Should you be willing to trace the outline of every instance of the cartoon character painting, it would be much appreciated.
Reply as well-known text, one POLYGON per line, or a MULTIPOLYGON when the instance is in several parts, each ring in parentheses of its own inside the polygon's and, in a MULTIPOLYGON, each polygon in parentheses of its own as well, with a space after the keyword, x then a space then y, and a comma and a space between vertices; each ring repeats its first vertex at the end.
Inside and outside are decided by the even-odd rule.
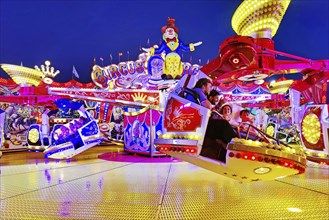
POLYGON ((163 73, 162 79, 169 79, 173 78, 178 79, 180 78, 183 71, 183 68, 181 60, 181 55, 182 51, 194 51, 196 46, 202 45, 202 42, 192 43, 185 45, 178 37, 178 29, 175 25, 175 18, 168 18, 168 22, 166 26, 162 27, 161 31, 163 35, 163 40, 159 48, 153 48, 155 47, 147 48, 143 48, 144 51, 149 53, 152 56, 156 54, 160 54, 165 51, 166 55, 163 65, 163 73))

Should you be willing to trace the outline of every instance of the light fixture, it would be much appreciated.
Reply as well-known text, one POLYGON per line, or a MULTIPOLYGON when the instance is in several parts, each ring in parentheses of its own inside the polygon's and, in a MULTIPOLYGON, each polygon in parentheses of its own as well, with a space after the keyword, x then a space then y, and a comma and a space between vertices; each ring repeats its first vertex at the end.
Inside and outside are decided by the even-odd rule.
POLYGON ((289 207, 291 208, 286 208, 291 212, 302 212, 302 210, 298 208, 289 207))
POLYGON ((269 173, 271 170, 271 168, 267 167, 260 167, 255 169, 254 168, 254 173, 255 173, 260 175, 269 173))
POLYGON ((282 81, 277 81, 279 82, 273 81, 268 85, 268 87, 269 91, 273 94, 282 93, 286 93, 290 86, 293 82, 293 80, 284 80, 282 81))
POLYGON ((320 140, 321 134, 321 124, 319 119, 317 115, 313 113, 309 113, 303 118, 302 123, 302 134, 306 140, 308 142, 312 144, 318 144, 316 143, 320 140))
POLYGON ((290 0, 276 1, 262 0, 264 1, 244 0, 240 5, 235 12, 232 18, 231 22, 233 30, 239 35, 245 36, 249 36, 267 38, 272 38, 276 33, 278 29, 280 23, 290 3, 290 0))

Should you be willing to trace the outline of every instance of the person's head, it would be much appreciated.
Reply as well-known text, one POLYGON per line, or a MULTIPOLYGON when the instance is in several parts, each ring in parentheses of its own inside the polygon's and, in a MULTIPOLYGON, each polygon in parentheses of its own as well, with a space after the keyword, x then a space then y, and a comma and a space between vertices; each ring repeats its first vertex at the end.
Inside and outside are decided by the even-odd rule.
POLYGON ((225 104, 221 107, 220 112, 220 114, 224 115, 222 116, 227 116, 232 114, 232 108, 229 104, 225 104))
POLYGON ((250 117, 250 111, 248 109, 244 109, 240 111, 240 117, 242 121, 249 121, 250 120, 249 115, 250 117))
POLYGON ((195 88, 200 88, 206 95, 209 94, 212 88, 212 81, 210 79, 206 78, 202 78, 198 80, 195 86, 195 88))
POLYGON ((217 90, 213 89, 214 90, 211 90, 208 96, 208 100, 210 101, 212 105, 215 105, 219 102, 220 98, 220 94, 217 90))

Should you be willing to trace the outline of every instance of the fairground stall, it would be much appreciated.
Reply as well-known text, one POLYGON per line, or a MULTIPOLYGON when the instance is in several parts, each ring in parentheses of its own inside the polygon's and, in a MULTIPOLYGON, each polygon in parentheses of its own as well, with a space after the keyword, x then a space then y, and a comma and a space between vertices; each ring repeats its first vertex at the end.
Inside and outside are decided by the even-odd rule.
POLYGON ((289 175, 304 173, 306 166, 306 157, 315 161, 328 164, 328 93, 327 89, 329 76, 329 60, 312 60, 289 54, 275 50, 273 38, 290 1, 275 1, 268 3, 264 1, 255 2, 251 1, 244 1, 235 12, 232 19, 232 26, 238 36, 229 37, 220 46, 219 56, 201 68, 202 72, 208 76, 224 93, 228 102, 232 104, 240 103, 245 107, 275 110, 282 115, 289 114, 292 119, 291 123, 296 126, 301 136, 302 147, 294 147, 279 139, 264 132, 268 126, 267 121, 265 127, 256 127, 249 124, 247 133, 243 135, 239 131, 235 131, 227 121, 222 119, 209 119, 211 111, 197 103, 197 97, 194 103, 187 99, 191 90, 200 76, 182 78, 182 82, 169 95, 163 118, 163 135, 155 141, 158 150, 165 153, 242 182, 269 180, 289 175), (253 139, 250 134, 251 130, 257 133, 258 139, 253 139), (277 60, 277 55, 290 60, 277 60), (287 110, 281 111, 285 107, 291 107, 287 110), (308 105, 312 102, 316 105, 308 105), (191 132, 187 136, 186 132, 191 132), (192 79, 192 85, 189 84, 192 79))

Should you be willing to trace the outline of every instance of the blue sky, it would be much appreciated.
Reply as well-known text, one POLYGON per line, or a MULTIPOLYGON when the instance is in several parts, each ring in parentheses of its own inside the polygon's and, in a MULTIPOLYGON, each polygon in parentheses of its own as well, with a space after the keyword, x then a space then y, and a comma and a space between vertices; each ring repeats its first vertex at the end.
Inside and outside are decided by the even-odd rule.
MULTIPOLYGON (((195 64, 200 59, 203 66, 208 59, 213 60, 218 54, 218 49, 221 43, 229 36, 236 35, 231 26, 231 19, 236 9, 242 1, 238 0, 165 1, 66 1, 62 0, 34 1, 12 1, 0 0, 0 63, 19 64, 22 62, 24 66, 31 67, 43 64, 45 60, 50 60, 53 66, 61 71, 54 81, 63 82, 69 81, 72 77, 72 68, 74 64, 80 76, 79 81, 85 83, 91 81, 90 70, 94 56, 101 65, 100 57, 104 58, 104 66, 110 63, 110 53, 113 57, 113 63, 118 63, 118 53, 122 51, 121 61, 128 59, 127 51, 129 51, 129 60, 136 60, 139 53, 140 46, 147 47, 147 42, 150 38, 150 45, 159 44, 162 36, 160 29, 167 23, 167 17, 172 17, 176 19, 176 25, 179 29, 179 38, 185 43, 204 42, 191 53, 184 53, 183 61, 189 61, 191 55, 195 64)), ((329 0, 292 0, 278 30, 274 38, 276 50, 312 59, 329 59, 329 24, 329 0)), ((0 77, 8 78, 7 74, 0 69, 0 77)))

